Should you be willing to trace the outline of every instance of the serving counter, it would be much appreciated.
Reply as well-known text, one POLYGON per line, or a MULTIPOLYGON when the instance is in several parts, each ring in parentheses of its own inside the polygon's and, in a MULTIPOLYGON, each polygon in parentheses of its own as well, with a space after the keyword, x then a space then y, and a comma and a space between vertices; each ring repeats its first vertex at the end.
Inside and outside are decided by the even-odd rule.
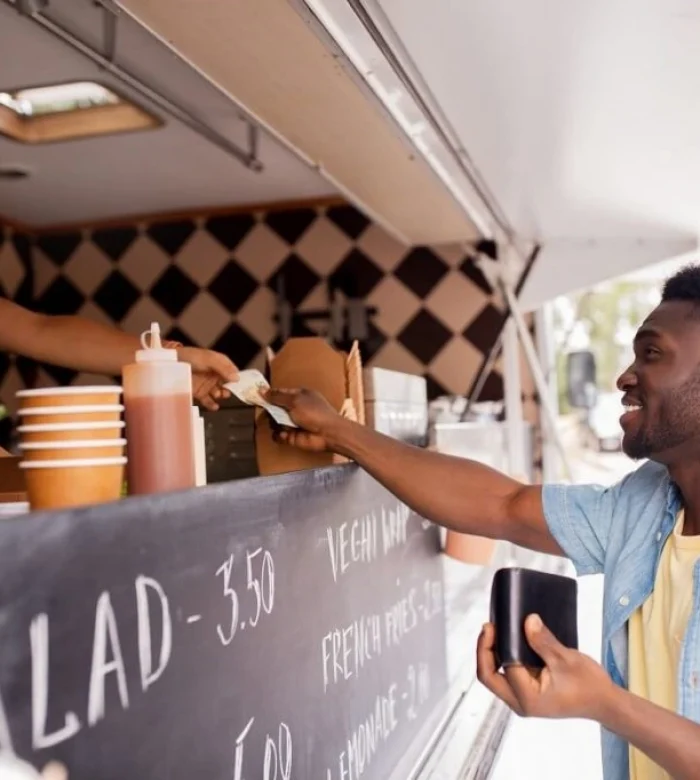
POLYGON ((215 780, 356 780, 445 780, 484 775, 508 716, 474 681, 474 644, 488 610, 488 591, 493 567, 514 563, 539 565, 530 553, 501 544, 490 569, 459 564, 440 555, 438 529, 410 511, 362 470, 349 465, 216 485, 184 493, 134 499, 72 511, 33 514, 0 519, 0 749, 12 750, 38 768, 54 758, 68 765, 71 780, 191 780, 195 776, 215 780))

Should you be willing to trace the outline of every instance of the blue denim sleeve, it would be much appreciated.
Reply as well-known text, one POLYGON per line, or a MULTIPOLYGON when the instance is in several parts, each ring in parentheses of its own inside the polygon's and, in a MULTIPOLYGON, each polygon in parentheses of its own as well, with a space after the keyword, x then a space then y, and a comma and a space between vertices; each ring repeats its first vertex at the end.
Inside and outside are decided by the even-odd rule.
POLYGON ((571 560, 579 575, 603 573, 606 550, 613 521, 613 515, 621 487, 619 484, 611 487, 603 487, 591 485, 544 485, 542 494, 545 517, 550 531, 563 551, 571 560))

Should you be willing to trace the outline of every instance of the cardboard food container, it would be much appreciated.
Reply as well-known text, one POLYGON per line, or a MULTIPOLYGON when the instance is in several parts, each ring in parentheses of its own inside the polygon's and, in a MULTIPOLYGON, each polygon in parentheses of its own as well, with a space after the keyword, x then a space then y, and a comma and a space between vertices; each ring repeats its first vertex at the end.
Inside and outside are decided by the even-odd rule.
POLYGON ((125 425, 123 421, 116 422, 60 423, 40 425, 25 425, 17 427, 22 443, 79 441, 99 439, 119 439, 123 437, 125 425))
POLYGON ((0 504, 5 503, 27 502, 27 497, 26 484, 23 473, 19 466, 21 459, 11 455, 4 450, 0 448, 0 504))
POLYGON ((62 459, 60 460, 119 458, 125 455, 126 439, 115 439, 103 439, 51 442, 20 443, 19 448, 22 452, 24 461, 37 460, 47 460, 62 459))
POLYGON ((23 461, 20 467, 24 472, 29 502, 33 510, 61 509, 115 501, 121 497, 125 468, 127 457, 116 458, 102 458, 59 460, 41 460, 23 461))
POLYGON ((22 425, 42 425, 75 423, 114 422, 119 422, 124 409, 123 404, 111 404, 107 405, 69 405, 31 407, 19 409, 18 414, 22 425))
MULTIPOLYGON (((320 392, 338 412, 347 418, 365 424, 365 415, 362 367, 358 344, 354 344, 349 354, 335 349, 323 339, 318 337, 289 339, 276 355, 268 351, 270 383, 273 388, 304 388, 320 392)), ((328 453, 305 452, 274 440, 269 416, 263 409, 256 409, 256 456, 260 475, 270 475, 323 467, 348 461, 345 457, 328 453)))
POLYGON ((16 393, 20 409, 60 406, 96 406, 115 405, 120 403, 122 392, 121 386, 63 386, 65 387, 42 388, 22 390, 16 393))
POLYGON ((463 563, 484 566, 490 565, 498 542, 494 539, 467 534, 463 534, 452 530, 447 530, 444 550, 444 554, 463 563))

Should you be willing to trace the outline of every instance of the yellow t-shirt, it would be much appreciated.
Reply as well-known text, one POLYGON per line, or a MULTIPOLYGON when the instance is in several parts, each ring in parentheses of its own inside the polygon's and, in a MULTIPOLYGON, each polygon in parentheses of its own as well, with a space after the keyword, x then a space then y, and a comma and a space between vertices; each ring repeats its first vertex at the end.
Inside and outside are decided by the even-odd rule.
MULTIPOLYGON (((665 544, 661 556, 652 593, 642 606, 631 616, 629 623, 629 688, 631 692, 669 710, 677 711, 678 672, 681 646, 686 630, 693 602, 693 566, 700 556, 700 536, 682 536, 684 515, 681 511, 673 532, 665 544)), ((672 780, 668 774, 640 751, 630 745, 630 780, 672 780)))

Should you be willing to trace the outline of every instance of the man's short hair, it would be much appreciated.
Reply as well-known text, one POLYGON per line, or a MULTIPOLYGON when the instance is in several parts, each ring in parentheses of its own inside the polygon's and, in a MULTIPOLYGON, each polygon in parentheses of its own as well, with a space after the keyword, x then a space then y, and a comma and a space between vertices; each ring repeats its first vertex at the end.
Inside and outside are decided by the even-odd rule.
POLYGON ((680 270, 665 282, 662 293, 662 301, 687 301, 700 305, 700 265, 689 265, 680 270))

